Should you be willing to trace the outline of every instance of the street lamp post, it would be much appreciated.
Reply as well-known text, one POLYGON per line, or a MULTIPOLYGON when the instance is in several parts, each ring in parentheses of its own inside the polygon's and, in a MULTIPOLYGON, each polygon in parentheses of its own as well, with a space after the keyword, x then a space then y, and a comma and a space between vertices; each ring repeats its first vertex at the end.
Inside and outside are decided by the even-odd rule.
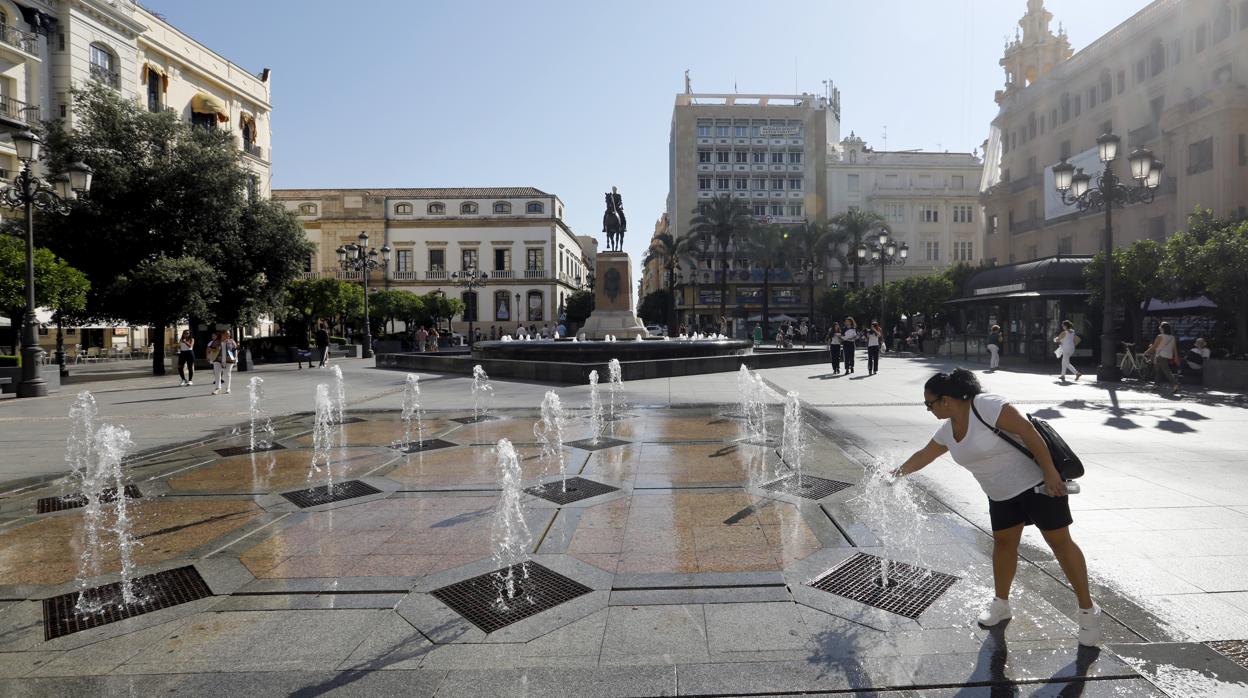
POLYGON ((473 306, 470 310, 465 303, 465 314, 468 318, 468 343, 469 347, 473 346, 474 338, 473 327, 477 310, 479 306, 479 295, 476 290, 487 285, 489 275, 485 272, 480 272, 474 268, 469 268, 462 272, 454 272, 451 277, 459 287, 473 294, 473 306))
POLYGON ((1103 310, 1100 365, 1097 370, 1097 381, 1116 382, 1121 381, 1121 372, 1116 362, 1117 340, 1112 321, 1113 234, 1112 229, 1112 210, 1115 205, 1122 207, 1129 203, 1152 203, 1161 182, 1161 173, 1165 165, 1148 149, 1137 148, 1127 157, 1132 177, 1136 184, 1123 183, 1113 171, 1113 162, 1117 157, 1120 138, 1111 132, 1097 138, 1098 158, 1104 166, 1093 188, 1092 177, 1064 160, 1052 167, 1056 189, 1060 194, 1064 204, 1077 207, 1079 211, 1105 210, 1105 221, 1103 235, 1103 310))
POLYGON ((361 356, 366 359, 374 357, 369 317, 369 277, 372 270, 380 268, 384 273, 388 267, 391 248, 384 244, 380 249, 380 261, 378 248, 368 246, 369 235, 362 231, 358 237, 359 242, 338 247, 336 251, 341 269, 345 271, 360 271, 363 281, 364 303, 364 345, 361 356))
POLYGON ((12 209, 23 209, 25 218, 26 306, 22 330, 22 364, 21 379, 16 389, 16 397, 38 397, 47 395, 47 387, 39 372, 39 356, 42 352, 38 343, 35 299, 33 210, 59 215, 66 215, 70 209, 70 203, 89 191, 92 178, 92 169, 80 161, 67 166, 67 173, 43 181, 32 173, 32 163, 38 160, 41 141, 33 132, 26 130, 12 136, 17 156, 22 166, 20 174, 0 192, 0 205, 12 209))
POLYGON ((881 277, 880 322, 882 327, 887 324, 886 316, 885 267, 890 266, 902 266, 906 264, 908 257, 908 244, 903 242, 898 245, 897 241, 891 239, 889 229, 883 226, 878 230, 877 239, 869 248, 866 243, 860 243, 856 251, 856 256, 860 263, 879 266, 881 277), (868 253, 871 253, 868 261, 868 253))

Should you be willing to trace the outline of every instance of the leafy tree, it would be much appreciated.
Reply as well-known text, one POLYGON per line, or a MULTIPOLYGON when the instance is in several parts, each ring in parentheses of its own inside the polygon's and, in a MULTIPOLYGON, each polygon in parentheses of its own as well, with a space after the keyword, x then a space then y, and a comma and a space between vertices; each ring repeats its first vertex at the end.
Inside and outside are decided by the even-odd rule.
POLYGON ((455 298, 450 298, 440 291, 433 291, 421 296, 422 305, 432 324, 436 326, 442 319, 449 319, 464 312, 465 306, 462 300, 455 298))
POLYGON ((671 294, 665 289, 659 289, 646 295, 638 306, 638 316, 648 324, 659 324, 664 320, 671 305, 671 294))
POLYGON ((594 292, 586 290, 579 290, 568 296, 565 301, 566 323, 578 326, 584 323, 593 311, 595 306, 594 292))
MULTIPOLYGON (((49 308, 56 313, 72 314, 82 311, 85 305, 85 298, 90 285, 85 275, 45 248, 35 248, 34 264, 37 307, 49 308)), ((0 309, 12 320, 13 334, 13 353, 17 354, 20 336, 19 328, 22 322, 26 308, 25 275, 25 243, 16 237, 0 236, 0 309)))
POLYGON ((848 314, 848 304, 847 291, 843 289, 826 289, 819 296, 814 310, 822 317, 829 326, 833 321, 838 322, 848 314))
POLYGON ((963 295, 965 285, 968 280, 979 272, 992 267, 993 266, 985 261, 972 265, 963 261, 959 261, 944 270, 941 274, 950 281, 953 286, 955 297, 963 295))
POLYGON ((330 319, 340 316, 338 304, 342 282, 331 278, 298 279, 287 285, 281 304, 288 327, 287 333, 304 336, 317 319, 330 319))
POLYGON ((853 286, 859 288, 859 265, 856 255, 856 248, 870 235, 874 234, 885 222, 882 216, 876 212, 864 209, 853 209, 833 217, 829 222, 831 231, 835 231, 837 242, 835 248, 836 259, 844 266, 853 266, 853 286))
POLYGON ((393 321, 402 317, 407 298, 415 296, 407 291, 385 289, 370 293, 369 300, 370 330, 374 336, 384 334, 386 326, 393 321))
POLYGON ((164 333, 166 327, 185 317, 207 317, 210 305, 217 301, 216 272, 204 260, 191 256, 172 258, 163 256, 139 262, 133 269, 117 277, 110 290, 119 297, 114 301, 129 307, 129 316, 134 321, 150 325, 154 329, 152 362, 154 375, 164 375, 164 333))
POLYGON ((1179 232, 1166 241, 1163 268, 1170 281, 1170 295, 1189 297, 1203 293, 1217 304, 1220 312, 1227 314, 1233 328, 1233 350, 1236 355, 1248 353, 1248 220, 1223 222, 1220 226, 1212 225, 1198 232, 1179 232))
POLYGON ((688 236, 679 243, 666 229, 654 236, 643 260, 643 264, 647 264, 653 260, 657 260, 664 270, 667 277, 667 288, 669 292, 665 296, 668 304, 661 315, 655 320, 655 324, 661 322, 669 327, 673 326, 675 315, 675 296, 669 291, 674 289, 674 270, 679 256, 683 247, 682 243, 687 244, 688 236))
MULTIPOLYGON (((1143 327, 1144 310, 1142 304, 1154 297, 1169 295, 1158 283, 1158 272, 1163 262, 1165 250, 1161 244, 1151 240, 1140 240, 1128 246, 1113 249, 1113 266, 1112 295, 1117 302, 1123 305, 1132 340, 1139 346, 1143 340, 1143 327)), ((1089 303, 1096 307, 1102 306, 1103 299, 1104 253, 1099 251, 1083 271, 1084 280, 1091 293, 1089 303)))
MULTIPOLYGON (((943 315, 943 308, 954 296, 955 289, 949 278, 942 274, 908 277, 888 284, 889 293, 886 299, 888 307, 893 309, 896 314, 893 323, 903 314, 913 317, 917 314, 922 314, 929 326, 938 321, 943 315)), ((881 323, 885 323, 886 319, 880 318, 881 323)), ((875 308, 879 308, 878 299, 875 308)))
POLYGON ((727 193, 713 198, 696 209, 690 223, 690 235, 712 241, 718 248, 721 261, 720 298, 720 316, 726 316, 726 308, 728 277, 728 249, 743 239, 755 225, 750 209, 740 199, 736 199, 727 193))
POLYGON ((784 266, 786 255, 790 248, 786 238, 786 230, 777 223, 753 228, 741 245, 744 252, 758 265, 762 268, 763 276, 762 320, 764 337, 771 337, 769 320, 770 302, 770 273, 773 269, 784 266))

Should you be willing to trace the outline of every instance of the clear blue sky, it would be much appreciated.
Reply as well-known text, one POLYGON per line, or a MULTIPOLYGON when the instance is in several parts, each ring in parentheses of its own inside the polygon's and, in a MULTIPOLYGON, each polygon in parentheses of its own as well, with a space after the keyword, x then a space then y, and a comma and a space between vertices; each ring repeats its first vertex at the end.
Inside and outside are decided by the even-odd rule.
MULTIPOLYGON (((1026 0, 860 0, 715 2, 443 2, 400 0, 216 0, 141 0, 186 33, 250 71, 273 68, 273 187, 534 186, 562 197, 568 223, 580 234, 599 234, 604 190, 619 186, 630 224, 626 248, 638 262, 666 202, 669 123, 674 95, 683 89, 683 70, 690 69, 694 92, 822 92, 824 78, 841 88, 843 134, 853 130, 880 149, 887 126, 888 148, 969 151, 982 143, 996 108, 992 94, 1005 80, 997 62, 1026 7, 1026 0)), ((1046 0, 1077 51, 1147 4, 1146 0, 1046 0)))

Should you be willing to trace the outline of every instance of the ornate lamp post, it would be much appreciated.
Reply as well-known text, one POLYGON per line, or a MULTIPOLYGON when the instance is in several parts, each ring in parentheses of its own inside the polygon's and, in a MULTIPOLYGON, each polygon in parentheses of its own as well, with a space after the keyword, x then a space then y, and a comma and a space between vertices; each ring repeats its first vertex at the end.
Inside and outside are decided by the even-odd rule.
MULTIPOLYGON (((34 247, 33 214, 35 209, 50 214, 63 215, 68 214, 71 202, 90 191, 93 170, 81 161, 69 165, 65 174, 42 180, 32 173, 32 163, 38 160, 41 141, 33 132, 27 130, 13 135, 13 141, 22 169, 15 179, 0 194, 0 204, 11 209, 23 209, 25 218, 26 290, 26 307, 22 330, 22 365, 21 380, 15 389, 18 397, 38 397, 47 395, 47 387, 39 372, 38 360, 42 351, 38 343, 35 306, 34 247)), ((63 371, 63 353, 58 351, 58 363, 63 371)))
POLYGON ((488 283, 488 273, 480 272, 473 267, 460 272, 452 273, 452 279, 460 288, 472 293, 473 303, 473 308, 465 307, 465 314, 468 318, 468 346, 472 346, 474 339, 473 327, 479 303, 479 296, 476 289, 483 287, 488 283))
POLYGON ((856 251, 856 256, 860 264, 868 264, 880 267, 881 304, 879 321, 882 327, 887 324, 886 314, 885 271, 887 266, 902 266, 906 264, 908 257, 908 243, 902 242, 899 247, 897 242, 891 239, 889 229, 883 225, 878 232, 876 242, 872 243, 870 247, 864 243, 860 243, 856 251))
POLYGON ((1120 138, 1111 132, 1097 138, 1098 158, 1105 165, 1096 180, 1096 186, 1092 186, 1092 177, 1064 160, 1052 167, 1056 189, 1061 195, 1063 203, 1077 207, 1079 211, 1104 210, 1105 220, 1103 235, 1104 262, 1103 291, 1103 311, 1100 364, 1097 370, 1097 381, 1116 382, 1121 381, 1121 372, 1116 362, 1117 338, 1112 322, 1113 233, 1112 228, 1112 210, 1115 205, 1121 207, 1129 203, 1152 203, 1161 182, 1161 173, 1165 165, 1149 150, 1137 147, 1128 157, 1131 176, 1136 184, 1125 183, 1117 177, 1113 170, 1113 163, 1118 153, 1120 138))
POLYGON ((391 248, 384 244, 380 249, 368 246, 369 235, 362 231, 358 237, 359 242, 336 248, 340 267, 343 271, 360 271, 363 281, 364 303, 364 345, 361 356, 366 359, 373 357, 371 330, 369 319, 369 277, 372 270, 380 268, 384 272, 388 267, 391 248))

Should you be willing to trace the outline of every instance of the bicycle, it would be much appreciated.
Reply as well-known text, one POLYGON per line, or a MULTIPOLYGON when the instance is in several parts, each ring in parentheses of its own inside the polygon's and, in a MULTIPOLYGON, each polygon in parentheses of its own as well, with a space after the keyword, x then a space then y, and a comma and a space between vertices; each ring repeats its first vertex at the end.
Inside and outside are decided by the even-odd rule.
POLYGON ((1123 348, 1123 356, 1119 365, 1121 373, 1124 378, 1133 377, 1143 381, 1152 381, 1154 369, 1151 358, 1147 352, 1137 353, 1133 351, 1135 344, 1131 342, 1120 342, 1123 348))

